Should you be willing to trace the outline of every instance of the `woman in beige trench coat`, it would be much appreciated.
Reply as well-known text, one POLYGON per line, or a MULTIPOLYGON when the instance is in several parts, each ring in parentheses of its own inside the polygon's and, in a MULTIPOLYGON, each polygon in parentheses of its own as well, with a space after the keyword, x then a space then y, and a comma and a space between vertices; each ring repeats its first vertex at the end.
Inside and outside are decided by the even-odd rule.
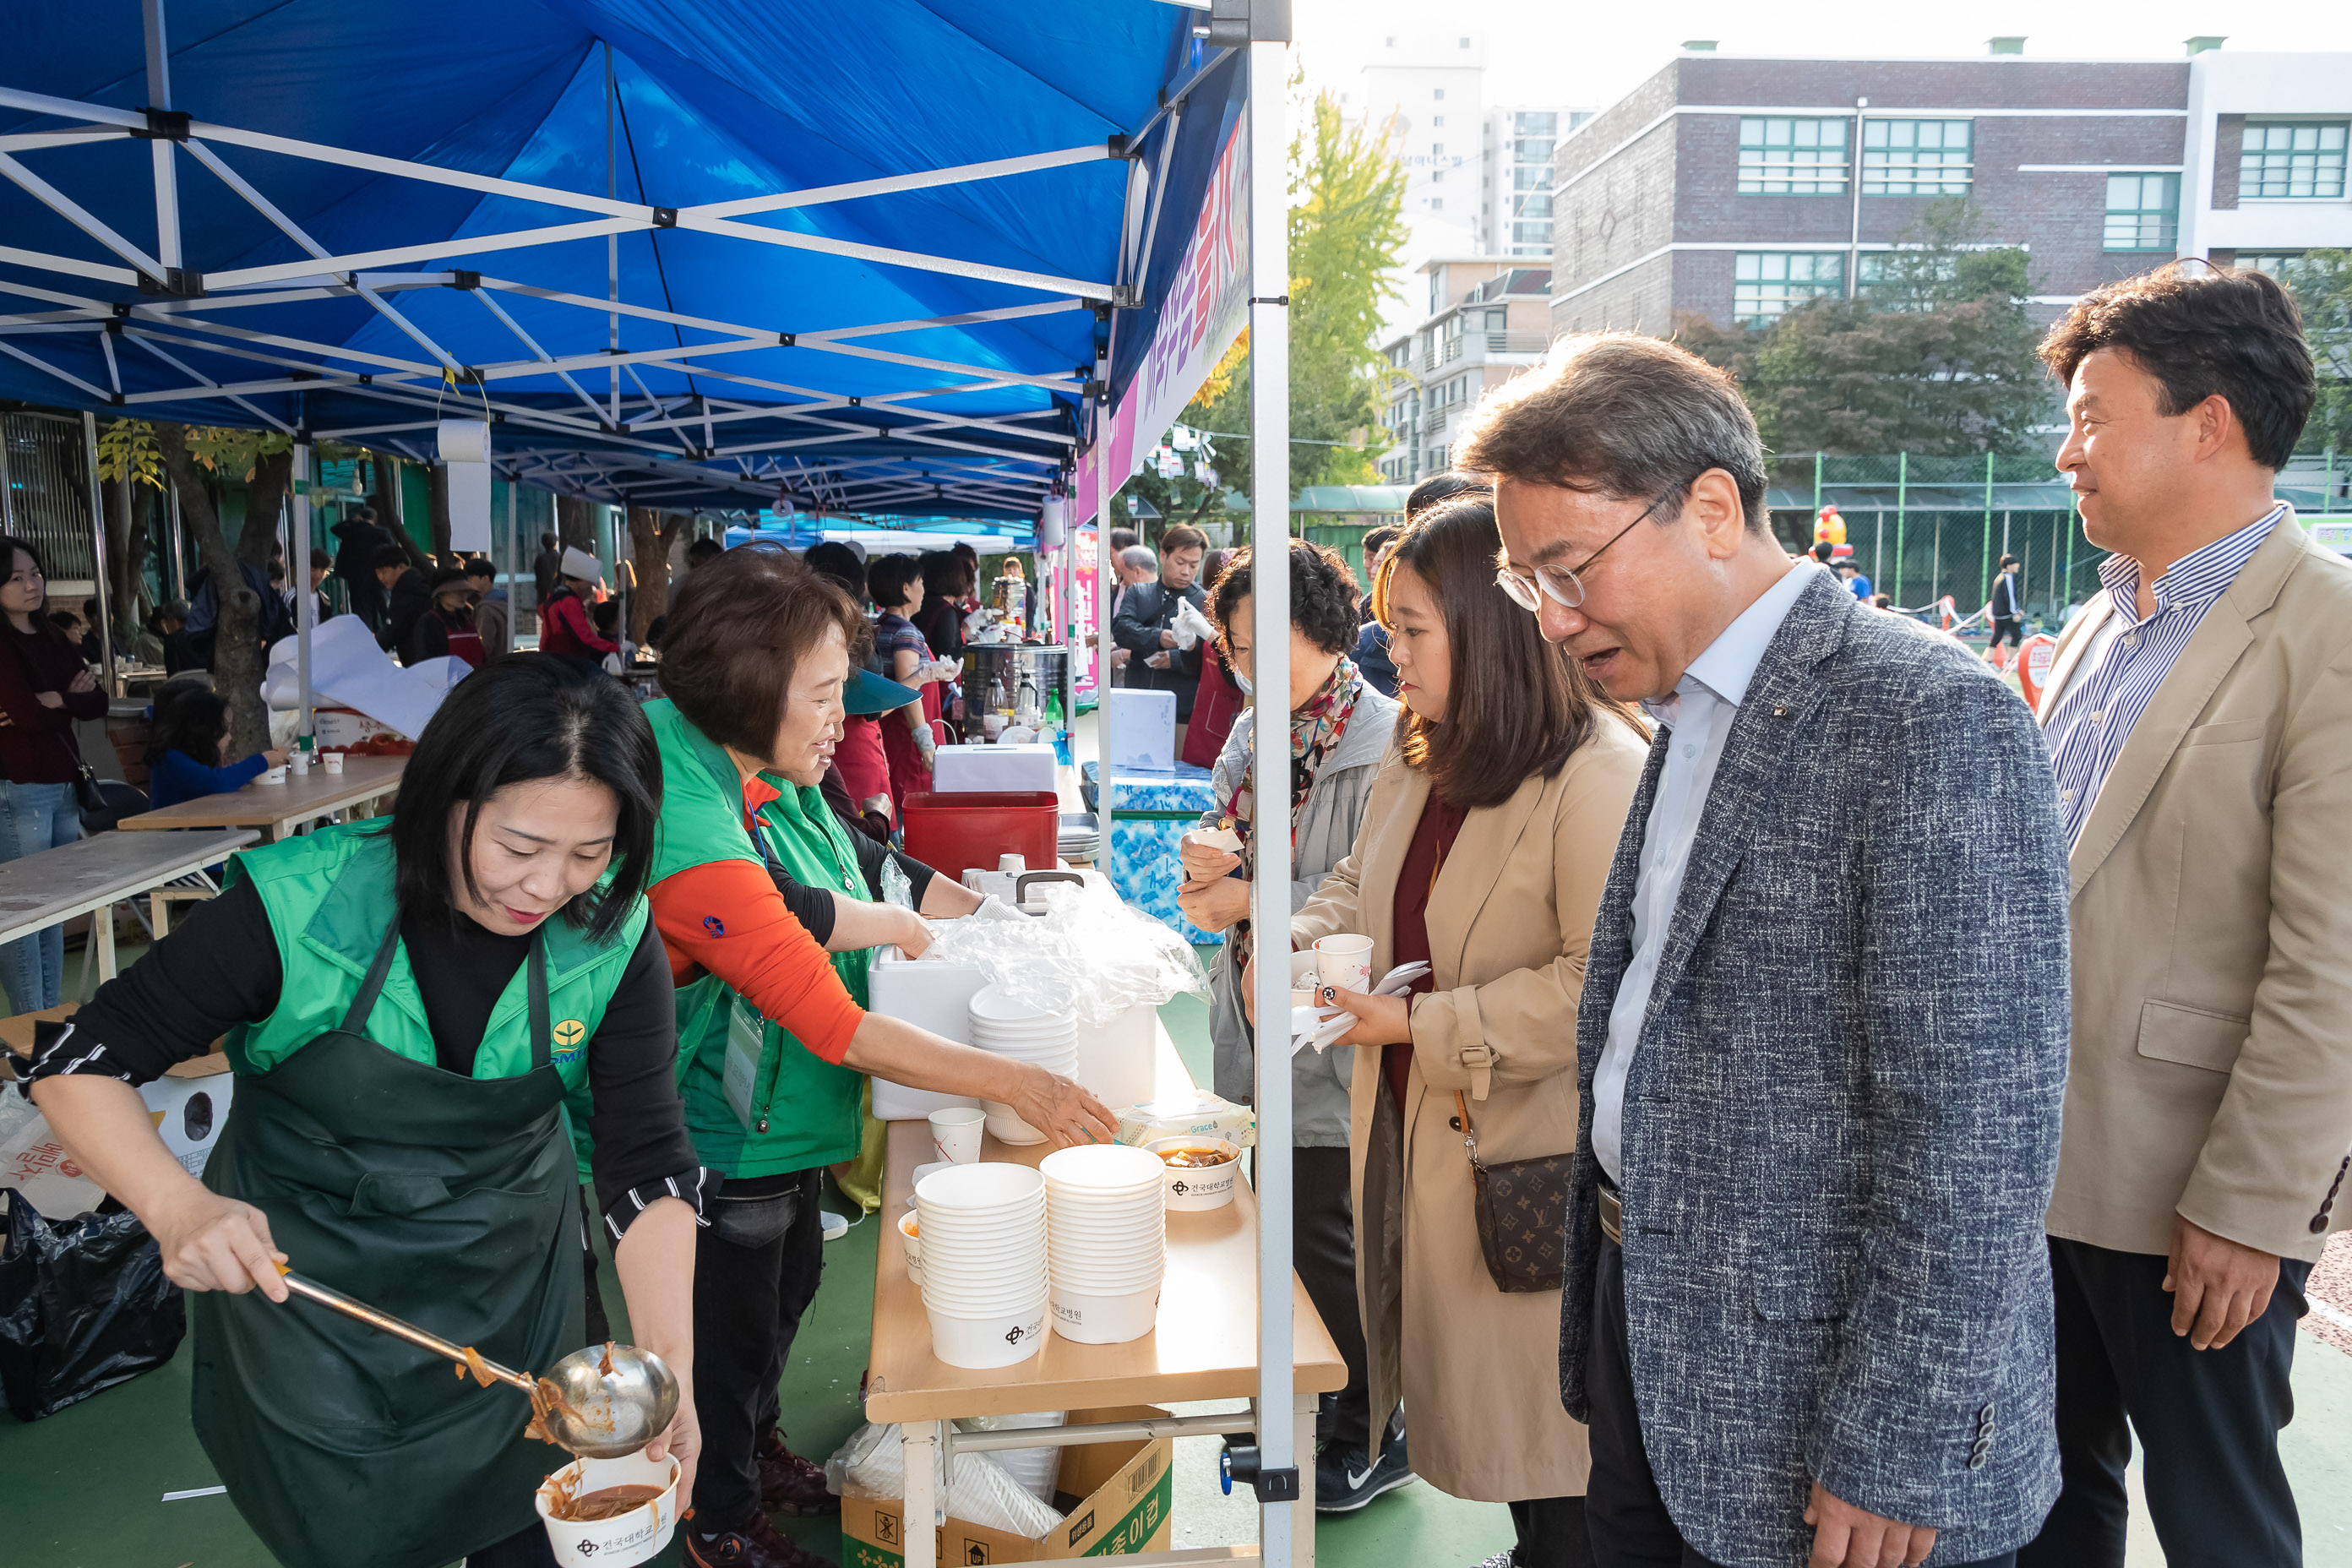
POLYGON ((1493 581, 1499 542, 1489 503, 1474 495, 1430 510, 1407 531, 1375 586, 1411 721, 1377 776, 1353 851, 1292 921, 1295 947, 1342 931, 1372 937, 1372 974, 1425 954, 1433 971, 1412 998, 1339 997, 1361 1021, 1335 1048, 1357 1051, 1350 1103, 1359 1273, 1376 1441, 1400 1399, 1408 1412, 1413 1469, 1453 1496, 1510 1504, 1519 1546, 1489 1563, 1550 1566, 1590 1563, 1581 1503, 1590 1463, 1586 1430, 1562 1410, 1557 1384, 1558 1292, 1503 1293, 1486 1268, 1475 1222, 1473 1180, 1454 1097, 1464 1096, 1486 1163, 1568 1152, 1578 1124, 1577 1011, 1594 914, 1647 750, 1637 722, 1607 701, 1493 581))

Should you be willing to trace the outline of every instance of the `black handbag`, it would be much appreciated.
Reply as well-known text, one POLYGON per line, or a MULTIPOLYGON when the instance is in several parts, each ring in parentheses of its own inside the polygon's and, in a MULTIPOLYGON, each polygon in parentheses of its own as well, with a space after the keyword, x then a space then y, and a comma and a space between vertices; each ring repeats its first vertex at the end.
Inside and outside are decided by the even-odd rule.
POLYGON ((1506 1293, 1532 1293, 1559 1289, 1564 1277, 1564 1221, 1572 1154, 1566 1152, 1490 1164, 1480 1161, 1475 1132, 1463 1095, 1455 1091, 1459 1121, 1474 1177, 1474 1212, 1486 1267, 1497 1289, 1506 1293))

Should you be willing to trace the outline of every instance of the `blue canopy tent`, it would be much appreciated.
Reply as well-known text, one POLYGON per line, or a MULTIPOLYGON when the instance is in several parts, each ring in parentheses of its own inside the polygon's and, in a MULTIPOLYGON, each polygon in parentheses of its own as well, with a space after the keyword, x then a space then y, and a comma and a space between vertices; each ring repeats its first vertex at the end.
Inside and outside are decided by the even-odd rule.
MULTIPOLYGON (((1024 520, 1038 516, 1143 360, 1206 185, 1247 95, 1257 548, 1284 556, 1287 385, 1283 100, 1287 0, 99 0, 8 8, 0 37, 0 397, 82 409, 94 445, 94 414, 285 430, 306 473, 311 441, 330 437, 427 455, 445 418, 486 418, 497 471, 597 500, 640 505, 1024 520)), ((1283 1563, 1313 1540, 1291 1366, 1286 976, 1267 972, 1259 1002, 1260 1381, 1255 1426, 1264 1557, 1283 1563)), ((1255 601, 1261 688, 1286 691, 1287 571, 1263 574, 1255 601)), ((1287 911, 1288 846, 1271 835, 1255 867, 1262 920, 1287 911)), ((910 1451, 908 1515, 934 1510, 929 1463, 910 1451)), ((1260 767, 1282 772, 1284 725, 1264 725, 1260 767)), ((295 580, 308 547, 307 500, 296 495, 295 580)), ((913 1531, 908 1563, 930 1557, 931 1531, 913 1531)))

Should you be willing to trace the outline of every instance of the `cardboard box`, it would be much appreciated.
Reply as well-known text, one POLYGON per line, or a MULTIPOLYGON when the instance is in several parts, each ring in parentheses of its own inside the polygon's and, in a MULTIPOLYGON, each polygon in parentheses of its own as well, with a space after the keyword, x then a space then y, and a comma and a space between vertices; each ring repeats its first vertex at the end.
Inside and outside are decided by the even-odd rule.
MULTIPOLYGON (((1087 1489, 1061 1523, 1041 1539, 1031 1540, 949 1518, 936 1531, 940 1564, 1026 1563, 1167 1551, 1172 1529, 1172 1439, 1160 1439, 1076 1446, 1065 1450, 1060 1474, 1064 1494, 1087 1489)), ((902 1506, 898 1499, 842 1498, 843 1568, 898 1568, 903 1562, 902 1506)), ((1164 1417, 1167 1412, 1147 1406, 1070 1412, 1070 1425, 1164 1417)))

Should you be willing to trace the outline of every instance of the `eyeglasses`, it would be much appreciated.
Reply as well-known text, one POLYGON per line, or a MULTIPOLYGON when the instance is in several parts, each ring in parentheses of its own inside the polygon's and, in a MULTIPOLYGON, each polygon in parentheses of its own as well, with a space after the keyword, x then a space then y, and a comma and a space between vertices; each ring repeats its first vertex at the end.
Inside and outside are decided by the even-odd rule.
POLYGON ((1678 499, 1689 489, 1689 482, 1662 496, 1574 568, 1540 565, 1525 574, 1507 564, 1498 570, 1496 582, 1514 601, 1528 612, 1539 614, 1546 597, 1570 610, 1581 606, 1586 594, 1580 576, 1613 545, 1668 501, 1678 499))

